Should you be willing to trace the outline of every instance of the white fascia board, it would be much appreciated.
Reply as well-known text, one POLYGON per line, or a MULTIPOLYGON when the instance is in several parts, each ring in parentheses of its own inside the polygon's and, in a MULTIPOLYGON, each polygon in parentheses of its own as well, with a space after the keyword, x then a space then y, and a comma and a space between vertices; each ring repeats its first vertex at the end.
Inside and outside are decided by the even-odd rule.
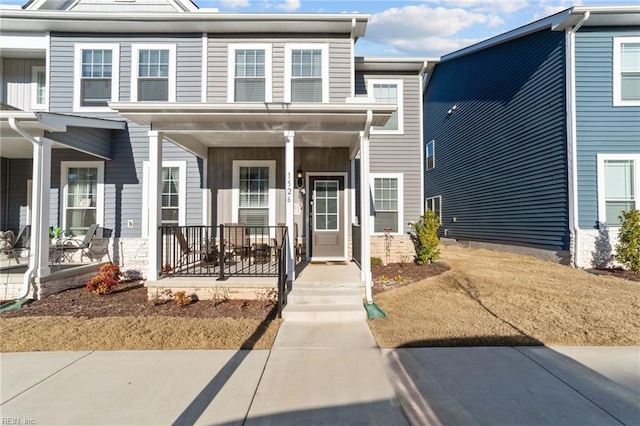
POLYGON ((390 104, 368 103, 312 103, 306 104, 284 103, 275 102, 262 104, 252 103, 183 103, 179 102, 171 103, 139 102, 109 102, 109 107, 118 112, 130 112, 163 113, 167 114, 176 113, 231 113, 236 112, 259 113, 272 113, 276 112, 291 113, 310 113, 314 114, 336 112, 353 113, 370 111, 377 112, 394 112, 398 107, 390 104))
POLYGON ((29 50, 46 50, 48 46, 47 34, 45 32, 39 33, 23 33, 7 31, 8 32, 2 31, 0 34, 0 50, 12 49, 29 50))

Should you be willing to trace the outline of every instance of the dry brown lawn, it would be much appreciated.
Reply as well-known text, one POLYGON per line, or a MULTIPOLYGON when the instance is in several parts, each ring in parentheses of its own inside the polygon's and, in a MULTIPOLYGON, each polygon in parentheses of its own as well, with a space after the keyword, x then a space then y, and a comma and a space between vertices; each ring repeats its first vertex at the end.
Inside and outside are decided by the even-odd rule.
POLYGON ((380 347, 515 345, 640 345, 640 283, 607 276, 595 276, 584 271, 522 255, 449 246, 442 246, 442 261, 452 267, 450 271, 408 286, 377 295, 374 300, 389 314, 389 318, 372 320, 370 325, 380 347))
POLYGON ((204 319, 172 317, 114 317, 92 318, 34 316, 30 317, 4 318, 0 323, 0 352, 109 350, 194 349, 270 349, 281 321, 276 319, 267 323, 254 319, 232 318, 208 318, 204 319))

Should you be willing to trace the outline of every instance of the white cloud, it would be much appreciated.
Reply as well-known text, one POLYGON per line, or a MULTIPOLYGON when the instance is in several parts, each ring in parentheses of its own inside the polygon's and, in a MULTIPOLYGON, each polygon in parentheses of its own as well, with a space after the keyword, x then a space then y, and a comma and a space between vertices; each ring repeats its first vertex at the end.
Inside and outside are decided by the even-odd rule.
POLYGON ((220 0, 221 5, 224 7, 233 9, 243 7, 248 7, 249 5, 249 0, 220 0))
POLYGON ((562 11, 567 9, 573 6, 578 6, 582 5, 582 0, 539 0, 534 6, 534 10, 533 21, 538 20, 544 18, 562 11))
POLYGON ((292 12, 300 8, 301 6, 300 0, 284 0, 283 2, 279 3, 274 6, 276 9, 280 9, 285 11, 288 12, 292 12))
POLYGON ((475 12, 479 12, 501 14, 510 14, 529 6, 528 0, 425 0, 427 3, 438 4, 445 6, 457 8, 461 8, 475 12))

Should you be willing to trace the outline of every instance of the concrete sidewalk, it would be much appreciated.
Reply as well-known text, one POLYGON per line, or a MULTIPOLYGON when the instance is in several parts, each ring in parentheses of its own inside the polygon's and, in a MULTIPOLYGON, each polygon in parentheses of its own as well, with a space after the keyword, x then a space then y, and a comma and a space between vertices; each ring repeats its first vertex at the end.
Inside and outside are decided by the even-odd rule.
POLYGON ((585 347, 519 347, 433 348, 378 350, 359 325, 343 324, 332 328, 284 329, 272 351, 164 351, 9 353, 1 354, 0 416, 5 424, 69 425, 258 424, 406 424, 408 419, 412 424, 485 425, 541 424, 550 425, 635 425, 640 415, 640 347, 593 348, 585 347), (359 336, 350 341, 348 334, 359 336), (396 394, 402 403, 402 412, 396 394))

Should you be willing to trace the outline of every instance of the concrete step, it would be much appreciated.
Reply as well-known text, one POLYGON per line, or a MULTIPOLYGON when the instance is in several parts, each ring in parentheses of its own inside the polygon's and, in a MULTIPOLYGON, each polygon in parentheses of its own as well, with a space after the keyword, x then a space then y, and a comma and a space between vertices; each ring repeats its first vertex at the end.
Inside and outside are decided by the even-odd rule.
POLYGON ((357 281, 351 282, 330 282, 310 281, 296 280, 293 284, 294 289, 314 289, 319 288, 323 289, 340 288, 359 288, 364 286, 362 282, 357 281))
POLYGON ((287 305, 283 311, 282 316, 285 321, 314 321, 339 322, 362 321, 366 320, 367 316, 366 311, 361 303, 359 304, 342 304, 328 305, 306 304, 299 304, 287 305))
POLYGON ((288 304, 294 305, 299 304, 316 304, 322 305, 335 304, 339 305, 344 304, 363 304, 363 299, 362 294, 359 288, 347 288, 342 288, 295 288, 288 294, 288 304))

